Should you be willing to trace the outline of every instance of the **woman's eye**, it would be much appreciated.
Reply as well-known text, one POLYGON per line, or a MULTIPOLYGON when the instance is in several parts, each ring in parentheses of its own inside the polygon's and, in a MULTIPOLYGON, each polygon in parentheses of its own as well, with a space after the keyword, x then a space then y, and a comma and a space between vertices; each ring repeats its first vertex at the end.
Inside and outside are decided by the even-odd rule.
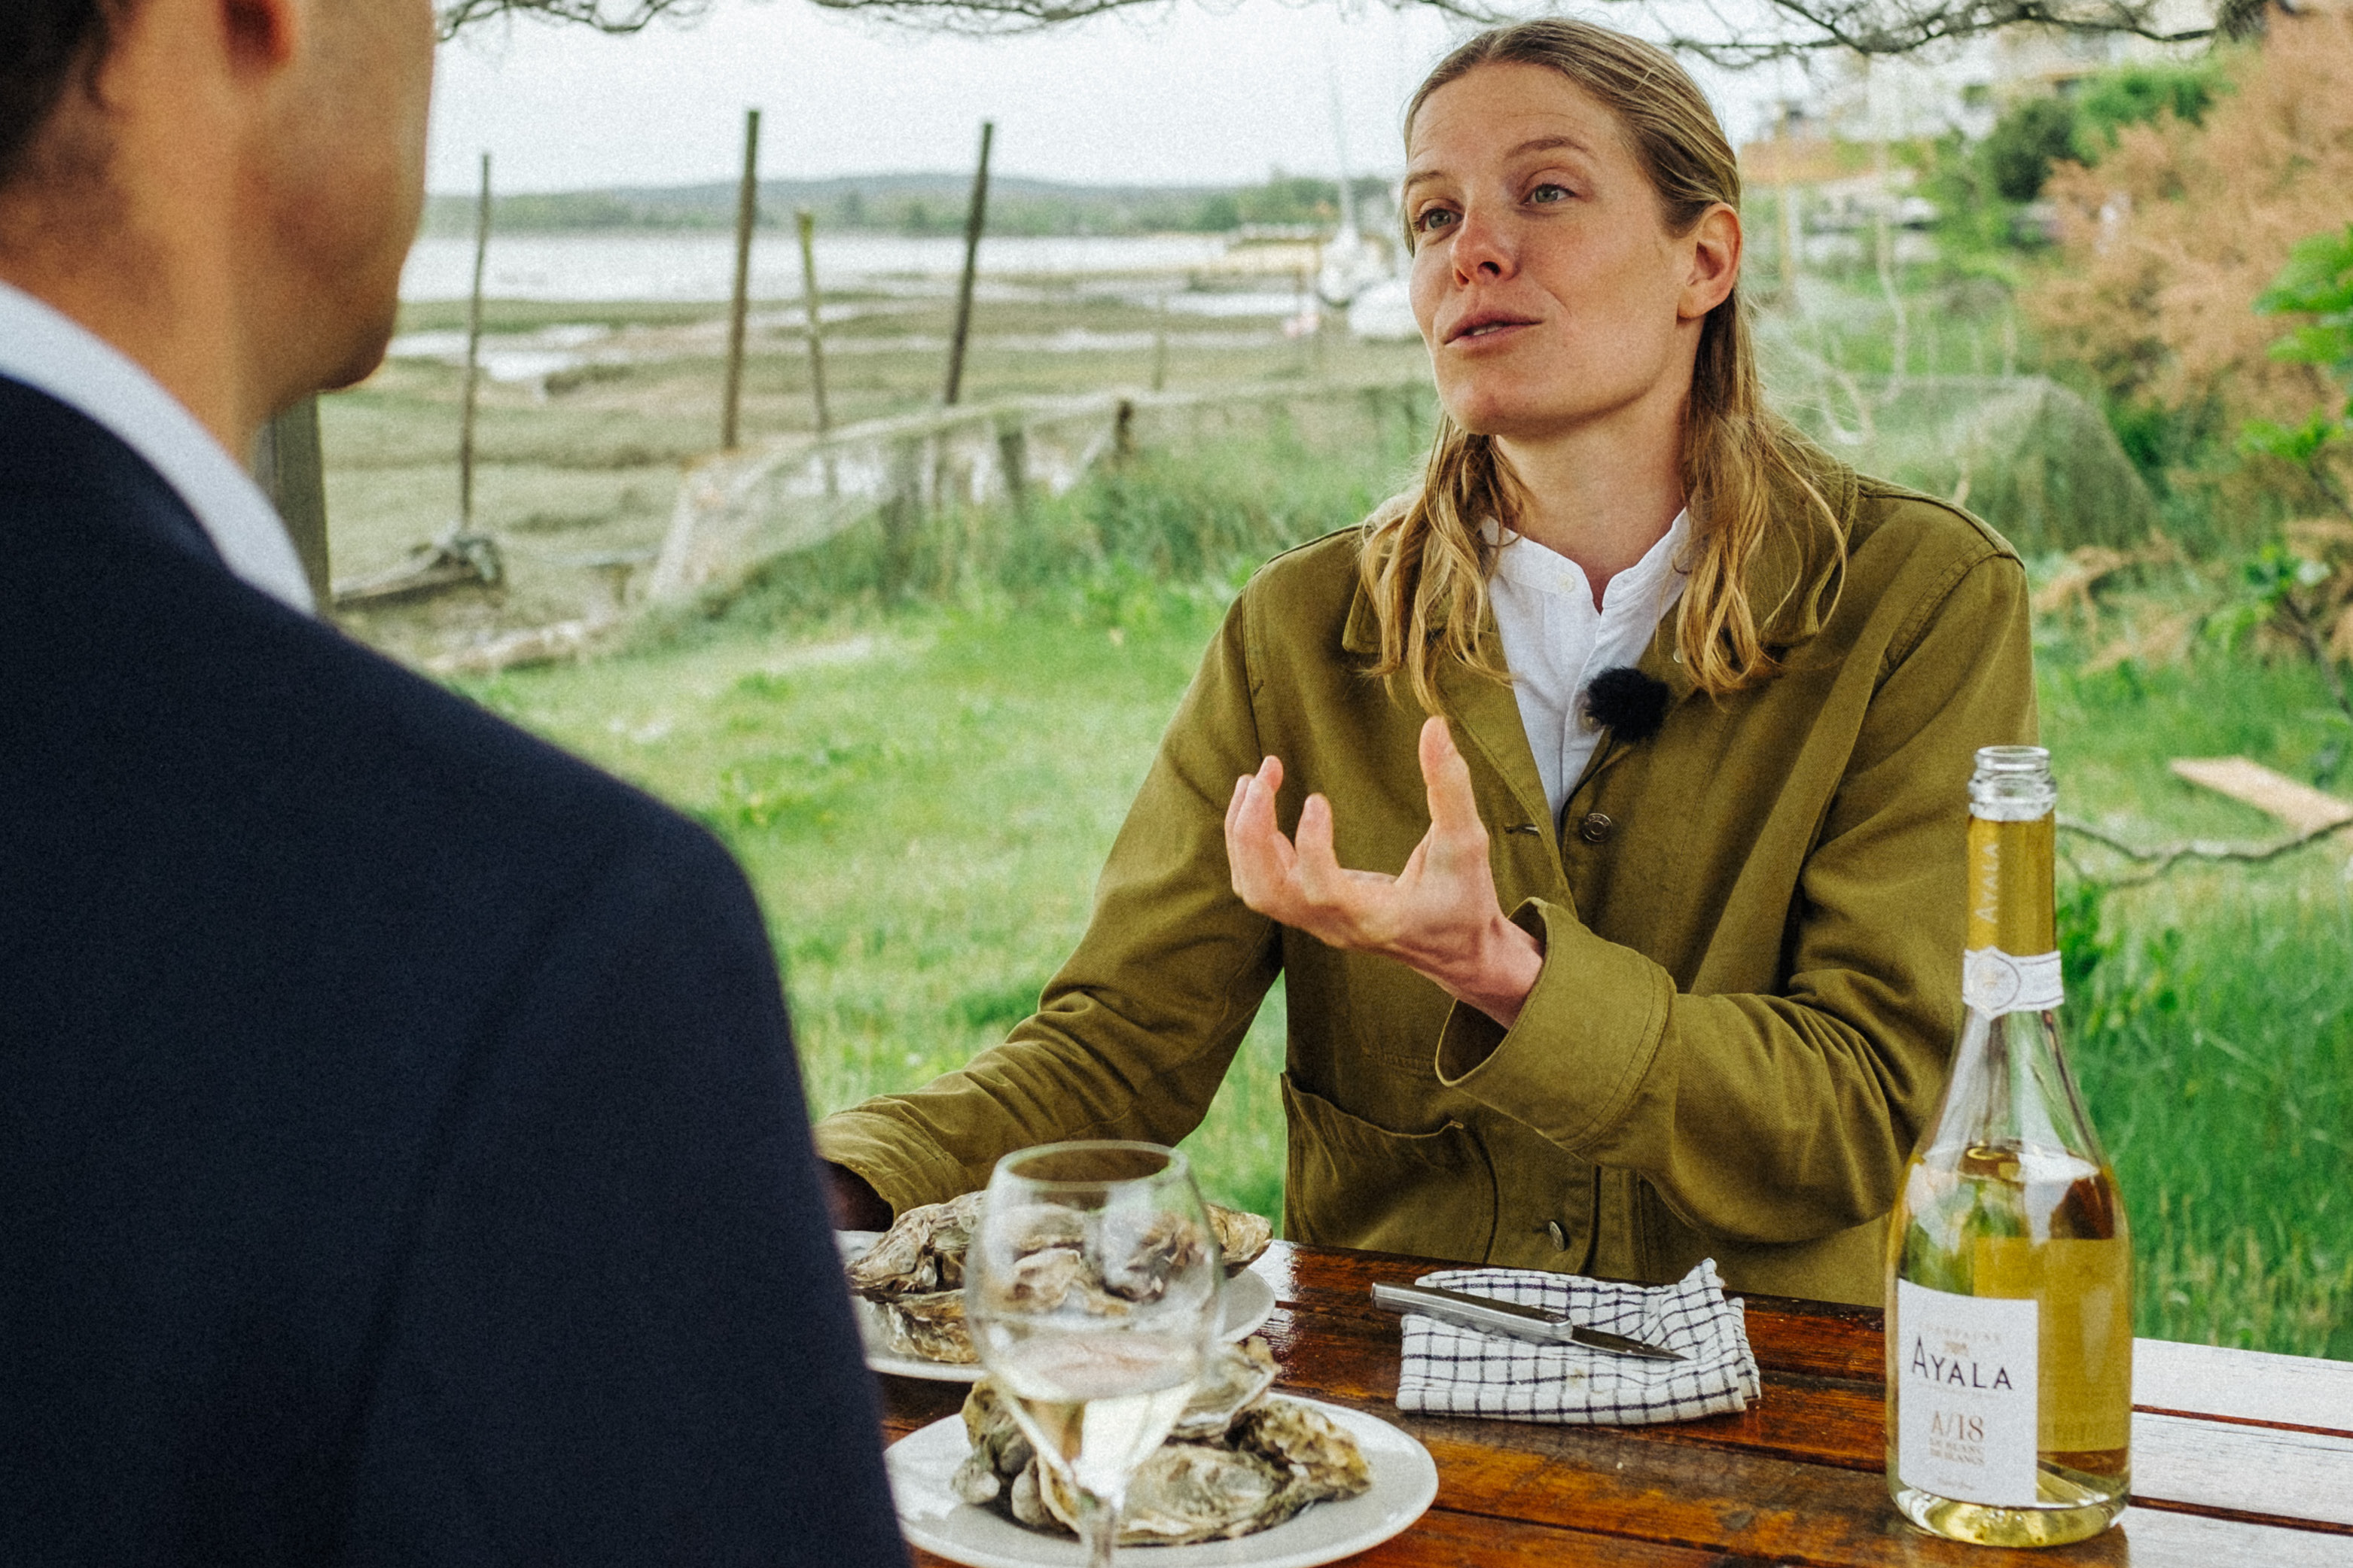
POLYGON ((1429 208, 1416 216, 1414 226, 1419 233, 1429 234, 1453 222, 1454 216, 1450 210, 1441 208, 1429 208))
POLYGON ((1532 189, 1528 199, 1535 204, 1546 205, 1567 201, 1572 194, 1565 187, 1556 184, 1546 183, 1532 189))

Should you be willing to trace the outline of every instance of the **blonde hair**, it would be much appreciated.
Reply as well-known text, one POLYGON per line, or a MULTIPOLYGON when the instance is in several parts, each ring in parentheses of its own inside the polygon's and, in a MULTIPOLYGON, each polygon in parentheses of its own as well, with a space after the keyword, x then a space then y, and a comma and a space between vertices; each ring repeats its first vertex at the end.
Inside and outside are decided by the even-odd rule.
MULTIPOLYGON (((1718 696, 1769 677, 1778 668, 1747 591, 1747 567, 1769 532, 1776 479, 1789 483, 1838 530, 1837 520, 1808 471, 1803 438, 1764 405, 1751 330, 1736 287, 1704 321, 1683 428, 1680 468, 1694 533, 1676 625, 1683 662, 1698 689, 1718 696)), ((1518 487, 1487 437, 1464 430, 1441 412, 1419 492, 1406 508, 1374 522, 1360 551, 1359 574, 1377 614, 1381 647, 1375 675, 1404 675, 1424 709, 1437 711, 1436 668, 1450 658, 1499 680, 1509 674, 1479 642, 1498 546, 1482 529, 1488 518, 1508 526, 1521 514, 1518 487)), ((1522 62, 1553 68, 1610 109, 1657 195, 1665 228, 1681 237, 1719 202, 1737 208, 1742 190, 1736 159, 1706 100, 1670 54, 1655 46, 1583 21, 1549 17, 1491 30, 1468 40, 1439 64, 1413 96, 1406 116, 1407 132, 1431 94, 1484 64, 1522 62)))

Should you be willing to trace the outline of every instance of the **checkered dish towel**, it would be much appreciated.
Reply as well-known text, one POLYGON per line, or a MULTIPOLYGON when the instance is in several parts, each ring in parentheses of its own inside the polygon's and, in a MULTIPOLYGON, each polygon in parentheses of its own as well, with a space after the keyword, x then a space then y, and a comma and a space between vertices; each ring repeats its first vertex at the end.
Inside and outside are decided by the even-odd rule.
POLYGON ((1403 1319, 1403 1361, 1398 1404, 1404 1412, 1512 1418, 1573 1425, 1629 1426, 1666 1423, 1742 1410, 1761 1393, 1757 1364, 1746 1336, 1742 1302, 1726 1297, 1711 1258, 1673 1285, 1652 1288, 1604 1282, 1564 1274, 1503 1268, 1453 1269, 1421 1276, 1418 1283, 1542 1308, 1587 1326, 1681 1352, 1690 1359, 1670 1363, 1609 1352, 1572 1344, 1550 1346, 1488 1334, 1409 1312, 1403 1319))

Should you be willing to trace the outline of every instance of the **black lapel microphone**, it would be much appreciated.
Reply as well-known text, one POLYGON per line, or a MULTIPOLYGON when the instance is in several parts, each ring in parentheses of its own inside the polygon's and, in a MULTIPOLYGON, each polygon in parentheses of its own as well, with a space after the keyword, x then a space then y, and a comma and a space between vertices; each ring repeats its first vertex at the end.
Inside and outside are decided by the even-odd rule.
POLYGON ((1602 671, 1588 684, 1585 695, 1586 710, 1592 719, 1624 742, 1638 743, 1653 736, 1661 729, 1672 699, 1668 685, 1631 666, 1620 666, 1602 671))

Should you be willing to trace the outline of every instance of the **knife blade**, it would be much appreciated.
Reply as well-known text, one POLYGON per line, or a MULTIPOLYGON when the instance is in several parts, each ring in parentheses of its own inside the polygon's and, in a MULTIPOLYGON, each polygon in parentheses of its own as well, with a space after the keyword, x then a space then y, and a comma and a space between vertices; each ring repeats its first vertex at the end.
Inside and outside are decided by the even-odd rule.
POLYGON ((1688 1355, 1631 1338, 1576 1324, 1564 1316, 1503 1300, 1426 1286, 1376 1283, 1370 1287, 1373 1302, 1386 1310, 1419 1313, 1465 1327, 1538 1343, 1576 1343, 1598 1350, 1653 1360, 1685 1361, 1688 1355))

